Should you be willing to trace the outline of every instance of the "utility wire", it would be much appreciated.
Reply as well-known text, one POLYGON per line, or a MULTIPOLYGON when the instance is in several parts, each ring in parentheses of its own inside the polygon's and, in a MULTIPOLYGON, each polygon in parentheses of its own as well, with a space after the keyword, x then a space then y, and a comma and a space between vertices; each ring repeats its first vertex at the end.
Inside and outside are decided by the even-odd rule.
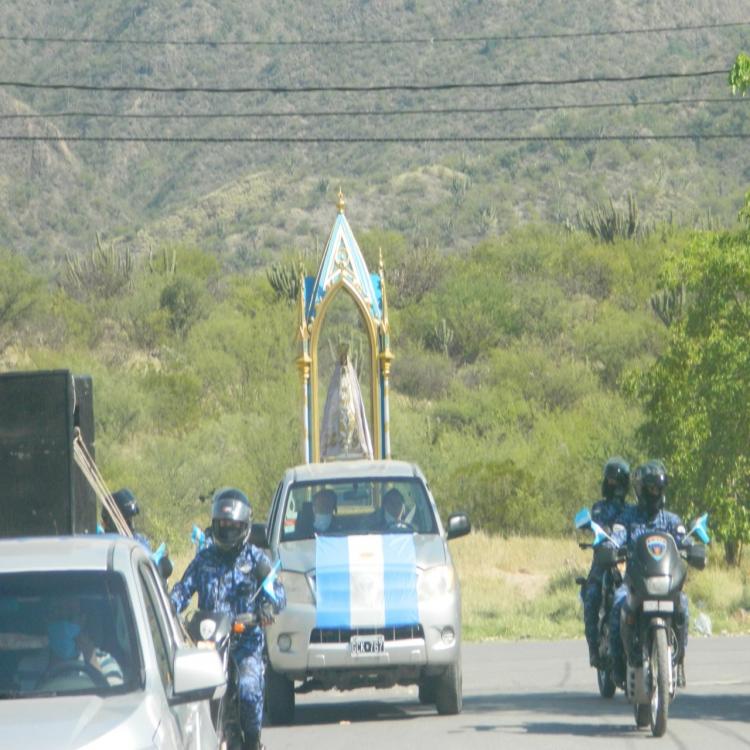
POLYGON ((180 144, 191 143, 220 144, 251 143, 307 144, 314 143, 348 144, 361 143, 408 143, 412 144, 431 143, 515 143, 536 142, 543 143, 566 142, 702 140, 729 140, 750 139, 749 133, 685 133, 645 135, 641 134, 547 136, 463 136, 387 137, 348 137, 340 138, 327 136, 293 137, 266 136, 252 137, 229 137, 110 136, 63 136, 0 135, 0 142, 16 141, 25 142, 44 142, 63 141, 67 142, 162 143, 180 144))
POLYGON ((36 113, 22 113, 0 114, 0 120, 25 120, 63 118, 116 119, 128 120, 149 119, 214 119, 291 118, 295 117, 304 118, 357 116, 379 116, 469 114, 568 110, 681 105, 682 104, 729 103, 739 103, 750 104, 750 98, 736 97, 720 97, 716 98, 696 98, 589 103, 487 107, 421 108, 410 109, 278 111, 260 112, 162 113, 113 113, 90 111, 71 111, 36 113))
POLYGON ((333 92, 351 92, 362 93, 396 91, 444 91, 462 89, 492 89, 537 86, 555 86, 600 83, 613 83, 671 79, 702 78, 719 75, 727 76, 727 69, 718 69, 687 72, 670 72, 620 76, 595 76, 564 79, 535 79, 489 82, 467 82, 432 84, 381 84, 361 86, 354 85, 314 86, 235 86, 229 87, 207 86, 147 86, 131 84, 117 85, 66 83, 37 83, 25 81, 0 81, 0 88, 10 88, 57 90, 72 90, 98 92, 183 93, 204 93, 237 94, 252 93, 285 94, 333 92))
POLYGON ((661 33, 675 33, 699 30, 713 30, 749 26, 750 21, 733 21, 727 22, 623 29, 519 34, 466 36, 436 36, 391 38, 267 40, 226 40, 194 39, 190 40, 164 39, 119 39, 108 37, 73 37, 18 35, 0 35, 0 41, 34 43, 160 46, 165 45, 180 46, 233 47, 273 46, 343 46, 366 45, 395 45, 521 41, 580 38, 661 33))

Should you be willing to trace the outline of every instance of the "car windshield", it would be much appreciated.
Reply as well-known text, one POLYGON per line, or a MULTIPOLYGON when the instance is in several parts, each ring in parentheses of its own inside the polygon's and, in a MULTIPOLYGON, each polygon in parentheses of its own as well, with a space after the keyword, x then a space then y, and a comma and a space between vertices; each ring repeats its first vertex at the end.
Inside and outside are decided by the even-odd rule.
POLYGON ((0 698, 20 698, 94 693, 125 692, 136 688, 140 681, 140 662, 132 614, 124 580, 118 573, 100 571, 0 573, 0 698))
POLYGON ((288 541, 314 538, 315 534, 344 535, 398 533, 434 534, 438 531, 435 516, 423 482, 416 478, 380 479, 358 478, 343 480, 330 480, 323 482, 302 482, 294 484, 289 488, 284 509, 281 541, 288 541))

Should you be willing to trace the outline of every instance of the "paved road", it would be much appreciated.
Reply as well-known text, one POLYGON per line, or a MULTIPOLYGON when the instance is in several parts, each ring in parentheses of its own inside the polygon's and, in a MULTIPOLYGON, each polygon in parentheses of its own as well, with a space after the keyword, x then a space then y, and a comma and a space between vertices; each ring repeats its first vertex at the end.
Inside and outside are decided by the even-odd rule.
POLYGON ((691 639, 686 669, 688 685, 671 704, 667 736, 657 740, 634 726, 632 708, 620 691, 612 701, 599 698, 594 671, 588 668, 584 641, 464 644, 464 712, 458 716, 442 717, 417 702, 416 688, 313 693, 298 697, 295 726, 267 728, 262 735, 269 750, 368 750, 372 748, 432 750, 502 748, 535 748, 549 750, 597 747, 610 749, 639 747, 720 750, 750 747, 750 637, 691 639))

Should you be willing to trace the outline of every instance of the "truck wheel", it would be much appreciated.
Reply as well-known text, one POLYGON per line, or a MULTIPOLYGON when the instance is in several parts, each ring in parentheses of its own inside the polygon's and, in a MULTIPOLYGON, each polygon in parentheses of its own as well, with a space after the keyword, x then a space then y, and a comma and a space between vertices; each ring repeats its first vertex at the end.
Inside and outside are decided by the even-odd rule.
POLYGON ((462 674, 460 658, 457 662, 449 666, 443 674, 436 679, 435 686, 435 702, 438 713, 442 715, 451 715, 460 713, 462 709, 462 674))
POLYGON ((274 671, 269 663, 266 669, 266 697, 267 715, 272 726, 287 725, 292 724, 294 720, 295 701, 294 682, 287 677, 274 671))

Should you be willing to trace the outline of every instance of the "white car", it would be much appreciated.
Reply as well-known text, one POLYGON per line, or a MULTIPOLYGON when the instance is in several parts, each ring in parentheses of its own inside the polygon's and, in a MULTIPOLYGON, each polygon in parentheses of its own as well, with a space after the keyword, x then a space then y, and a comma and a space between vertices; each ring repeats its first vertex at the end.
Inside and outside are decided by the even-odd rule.
POLYGON ((420 702, 436 705, 438 713, 459 713, 462 706, 460 588, 446 541, 470 532, 469 518, 463 513, 453 514, 444 529, 423 474, 415 464, 391 460, 356 460, 303 465, 287 470, 275 494, 266 526, 255 524, 253 541, 270 549, 272 558, 281 561, 281 576, 287 595, 287 606, 267 632, 269 667, 266 675, 268 712, 272 724, 284 724, 293 721, 295 693, 319 689, 418 684, 420 702), (318 503, 336 506, 334 517, 316 525, 312 512, 318 503), (402 511, 398 520, 384 514, 394 492, 400 497, 402 511))
POLYGON ((223 695, 225 679, 218 653, 189 645, 168 601, 158 572, 141 545, 130 539, 107 535, 0 539, 0 745, 5 748, 33 748, 37 750, 91 750, 121 748, 165 750, 217 748, 218 742, 210 717, 209 699, 223 695))

